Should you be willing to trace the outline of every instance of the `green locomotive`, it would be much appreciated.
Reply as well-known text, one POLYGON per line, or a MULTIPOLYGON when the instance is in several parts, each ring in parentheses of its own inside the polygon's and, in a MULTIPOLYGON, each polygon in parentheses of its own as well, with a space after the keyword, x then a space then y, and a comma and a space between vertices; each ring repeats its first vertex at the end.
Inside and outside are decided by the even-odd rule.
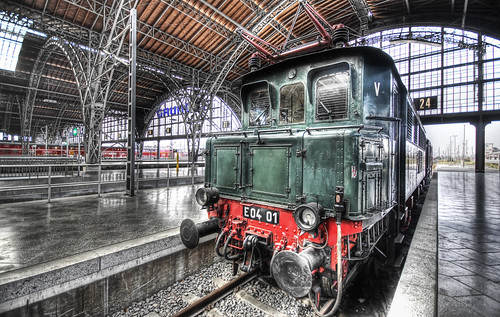
POLYGON ((242 78, 241 95, 243 106, 241 131, 212 137, 207 142, 205 186, 196 193, 198 202, 207 209, 209 221, 197 225, 186 219, 181 226, 181 239, 190 248, 197 246, 199 236, 215 231, 220 232, 216 244, 216 252, 248 272, 258 269, 264 274, 270 274, 281 288, 296 297, 310 295, 319 306, 319 297, 341 297, 343 282, 371 252, 384 234, 394 238, 409 219, 413 199, 429 179, 431 171, 431 147, 391 57, 378 49, 370 47, 344 47, 289 59, 250 73, 242 78))

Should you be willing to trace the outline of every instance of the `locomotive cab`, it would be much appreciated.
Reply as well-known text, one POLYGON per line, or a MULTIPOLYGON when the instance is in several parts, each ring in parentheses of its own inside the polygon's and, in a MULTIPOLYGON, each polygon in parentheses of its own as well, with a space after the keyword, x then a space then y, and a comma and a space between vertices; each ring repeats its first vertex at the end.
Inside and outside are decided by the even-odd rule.
MULTIPOLYGON (((406 157, 408 133, 407 123, 409 116, 421 130, 402 83, 390 57, 378 49, 366 47, 336 49, 290 59, 248 74, 242 78, 241 96, 242 106, 242 131, 213 136, 207 141, 205 184, 200 193, 202 205, 207 211, 210 223, 196 225, 187 222, 181 226, 181 237, 188 248, 195 246, 199 235, 219 231, 215 249, 217 254, 239 265, 246 272, 257 270, 274 278, 281 288, 298 298, 312 293, 314 298, 341 293, 342 280, 349 277, 354 267, 368 257, 389 227, 389 223, 399 219, 408 196, 419 184, 418 161, 420 147, 412 143, 413 157, 406 157), (410 177, 414 183, 405 183, 410 177)), ((425 135, 420 133, 423 143, 425 135)))

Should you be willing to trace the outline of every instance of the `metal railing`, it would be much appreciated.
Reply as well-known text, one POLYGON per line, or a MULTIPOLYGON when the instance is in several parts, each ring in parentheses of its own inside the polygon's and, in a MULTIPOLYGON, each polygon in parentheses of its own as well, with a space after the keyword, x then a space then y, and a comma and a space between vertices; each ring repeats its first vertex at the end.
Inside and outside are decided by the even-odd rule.
MULTIPOLYGON (((98 164, 58 164, 51 163, 47 164, 34 164, 10 165, 4 164, 0 165, 0 193, 10 191, 14 192, 31 191, 35 189, 45 189, 47 193, 47 201, 50 202, 52 198, 52 190, 55 188, 65 188, 89 186, 97 186, 97 195, 100 197, 103 185, 116 184, 123 184, 125 190, 126 173, 125 168, 126 162, 109 162, 98 164)), ((195 184, 195 177, 204 175, 204 162, 189 163, 187 162, 178 163, 174 162, 142 161, 136 162, 136 192, 140 189, 140 182, 162 181, 166 181, 166 187, 169 188, 171 179, 183 178, 191 178, 191 184, 195 184)))

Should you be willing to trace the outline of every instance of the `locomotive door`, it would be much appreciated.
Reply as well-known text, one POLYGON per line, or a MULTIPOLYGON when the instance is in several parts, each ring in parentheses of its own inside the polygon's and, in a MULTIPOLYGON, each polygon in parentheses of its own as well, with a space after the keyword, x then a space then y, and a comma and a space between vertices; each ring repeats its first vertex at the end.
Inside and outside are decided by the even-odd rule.
POLYGON ((328 131, 326 132, 315 132, 309 135, 305 133, 303 142, 304 146, 305 156, 303 159, 302 177, 303 181, 302 186, 303 187, 302 196, 307 202, 316 201, 326 208, 333 209, 334 203, 335 187, 344 185, 344 131, 328 131))
POLYGON ((216 169, 215 170, 215 178, 213 182, 217 187, 226 191, 236 191, 239 186, 239 181, 238 177, 239 173, 240 153, 240 149, 239 145, 218 145, 220 146, 215 146, 214 161, 212 168, 216 169))
POLYGON ((250 193, 252 197, 276 200, 288 199, 291 190, 290 185, 290 172, 291 144, 287 145, 276 144, 267 146, 257 145, 250 145, 250 173, 251 188, 250 193))
POLYGON ((387 162, 386 147, 387 139, 376 135, 362 135, 360 138, 360 169, 361 189, 361 211, 367 211, 373 209, 382 210, 387 197, 387 190, 384 190, 388 184, 383 180, 387 178, 384 169, 384 162, 387 162))

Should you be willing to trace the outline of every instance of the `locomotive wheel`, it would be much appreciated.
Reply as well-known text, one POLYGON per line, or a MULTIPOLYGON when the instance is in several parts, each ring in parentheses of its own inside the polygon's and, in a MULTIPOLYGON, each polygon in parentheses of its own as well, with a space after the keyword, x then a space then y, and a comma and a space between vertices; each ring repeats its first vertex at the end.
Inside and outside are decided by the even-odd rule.
POLYGON ((336 279, 335 281, 332 277, 326 276, 322 276, 321 279, 321 290, 324 295, 328 297, 335 297, 337 292, 336 289, 336 279))

